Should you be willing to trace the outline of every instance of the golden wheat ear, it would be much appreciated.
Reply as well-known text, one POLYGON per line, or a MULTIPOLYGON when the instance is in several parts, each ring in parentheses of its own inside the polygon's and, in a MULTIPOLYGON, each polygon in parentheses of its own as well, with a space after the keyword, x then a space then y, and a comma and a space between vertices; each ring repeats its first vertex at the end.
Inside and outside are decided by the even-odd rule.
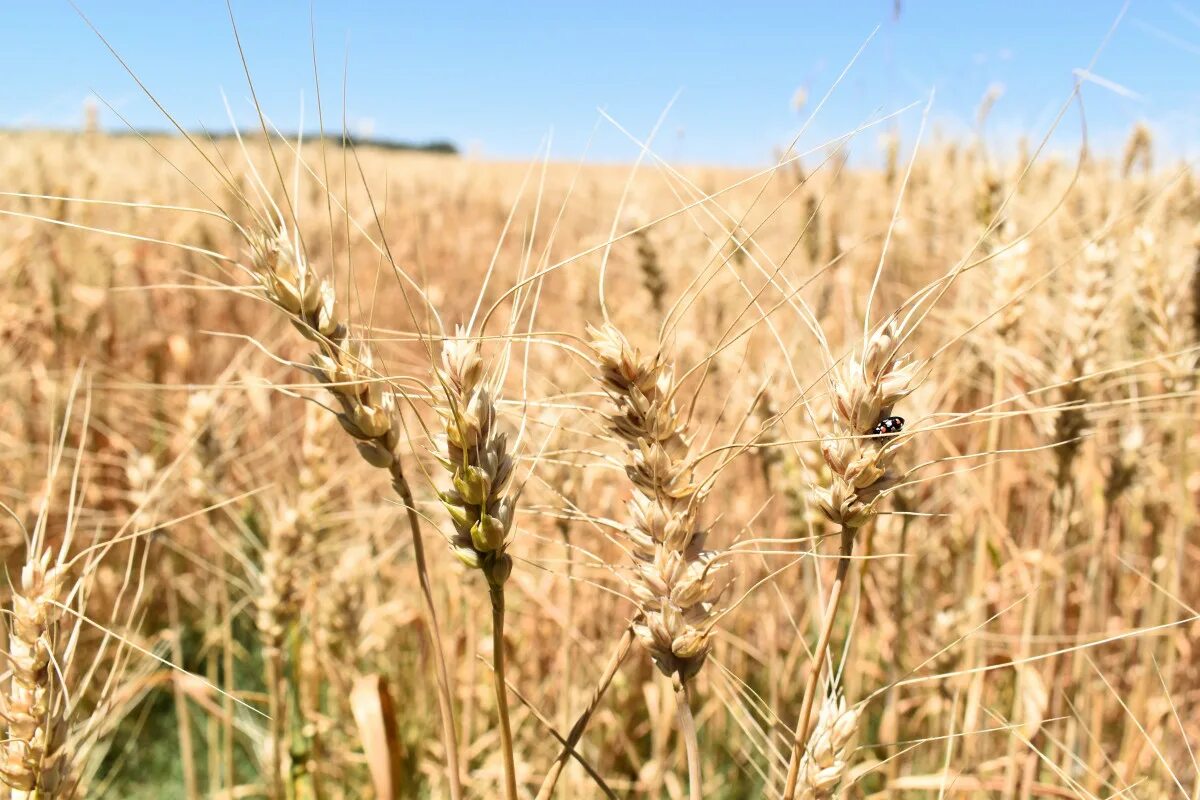
POLYGON ((14 587, 11 601, 7 658, 11 672, 2 711, 7 728, 5 764, 0 775, 10 788, 14 798, 53 796, 59 791, 71 766, 65 746, 71 721, 67 715, 67 689, 59 679, 65 666, 70 629, 76 620, 63 621, 62 600, 66 593, 65 579, 52 548, 48 547, 41 552, 31 551, 21 571, 18 585, 14 587))
POLYGON ((847 773, 853 742, 858 732, 860 713, 857 708, 848 708, 844 697, 838 691, 826 697, 818 714, 815 727, 809 738, 809 743, 800 764, 801 788, 798 796, 804 800, 833 800, 837 795, 837 790, 847 773))
POLYGON ((633 569, 627 573, 626 585, 638 604, 632 631, 660 671, 671 680, 676 694, 678 728, 686 745, 691 798, 702 797, 702 778, 696 727, 691 708, 693 681, 711 652, 711 640, 718 617, 717 605, 731 582, 732 570, 723 550, 705 548, 709 531, 700 522, 707 490, 695 479, 687 417, 676 408, 675 399, 678 389, 673 365, 665 352, 643 357, 614 325, 589 329, 595 377, 609 399, 611 409, 606 419, 609 435, 626 448, 625 472, 633 487, 624 544, 634 559, 633 569))

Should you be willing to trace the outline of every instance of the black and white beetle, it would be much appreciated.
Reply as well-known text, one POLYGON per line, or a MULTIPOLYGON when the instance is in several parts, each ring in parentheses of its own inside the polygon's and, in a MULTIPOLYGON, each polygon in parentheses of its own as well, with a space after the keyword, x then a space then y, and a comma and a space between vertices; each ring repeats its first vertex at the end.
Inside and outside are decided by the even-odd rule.
POLYGON ((890 416, 882 419, 876 424, 872 430, 872 435, 877 437, 897 434, 902 431, 904 423, 904 418, 897 416, 890 416))

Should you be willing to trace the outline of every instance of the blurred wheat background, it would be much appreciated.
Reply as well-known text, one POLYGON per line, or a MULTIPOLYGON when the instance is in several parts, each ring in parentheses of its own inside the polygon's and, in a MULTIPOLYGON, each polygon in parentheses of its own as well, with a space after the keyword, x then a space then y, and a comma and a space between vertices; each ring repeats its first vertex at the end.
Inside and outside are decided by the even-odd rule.
POLYGON ((232 798, 483 797, 1200 798, 1200 726, 1197 373, 1200 350, 1200 186, 1192 166, 1159 154, 1149 127, 1133 128, 1122 152, 1055 155, 1024 139, 1002 157, 971 137, 904 141, 884 124, 804 152, 784 148, 768 170, 675 167, 650 152, 638 166, 500 162, 244 132, 244 138, 0 132, 0 442, 5 560, 4 781, 12 797, 232 798), (874 157, 847 161, 848 142, 874 157))

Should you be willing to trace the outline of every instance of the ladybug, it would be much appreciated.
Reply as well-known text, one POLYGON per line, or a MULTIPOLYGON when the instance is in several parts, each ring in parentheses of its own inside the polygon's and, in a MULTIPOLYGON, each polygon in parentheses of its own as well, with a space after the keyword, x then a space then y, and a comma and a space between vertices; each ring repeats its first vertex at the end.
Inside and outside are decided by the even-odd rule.
POLYGON ((870 434, 876 437, 894 435, 902 431, 904 423, 904 418, 897 416, 890 416, 882 419, 875 425, 870 434))

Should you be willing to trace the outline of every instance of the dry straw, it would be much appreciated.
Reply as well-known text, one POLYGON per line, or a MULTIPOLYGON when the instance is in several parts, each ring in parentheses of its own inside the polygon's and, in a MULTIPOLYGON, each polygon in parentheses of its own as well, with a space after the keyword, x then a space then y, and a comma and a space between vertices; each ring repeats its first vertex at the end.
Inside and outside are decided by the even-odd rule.
MULTIPOLYGON (((994 266, 993 271, 995 296, 1003 304, 994 321, 996 332, 1003 342, 1007 343, 1014 339, 1025 310, 1025 286, 1030 270, 1030 244, 1028 239, 1023 239, 1003 247, 993 256, 994 266)), ((1007 226, 1001 226, 1001 237, 1007 230, 1007 226)))
MULTIPOLYGON (((255 599, 256 621, 263 647, 263 657, 271 720, 269 747, 272 780, 277 794, 283 797, 284 763, 283 755, 286 715, 298 711, 298 703, 292 703, 290 712, 285 704, 285 695, 298 691, 298 625, 304 603, 304 578, 315 544, 311 518, 313 508, 286 504, 276 512, 271 519, 259 577, 259 594, 255 599)), ((304 761, 293 751, 294 760, 286 780, 293 789, 307 777, 304 761)), ((298 719, 292 719, 293 727, 302 727, 298 719)))
MULTIPOLYGON (((55 480, 66 449, 66 424, 54 449, 45 491, 31 533, 23 530, 25 559, 4 614, 7 639, 4 657, 7 668, 0 683, 0 717, 5 727, 0 778, 14 800, 43 800, 76 795, 91 745, 103 732, 104 715, 98 710, 93 717, 80 712, 81 696, 90 690, 89 701, 102 708, 123 675, 123 640, 110 655, 103 646, 91 653, 93 664, 81 663, 77 653, 88 595, 103 551, 91 547, 69 559, 80 514, 75 502, 80 492, 79 461, 72 476, 66 515, 60 517, 54 506, 55 480), (93 686, 92 679, 101 663, 109 673, 99 688, 93 686), (49 544, 52 523, 57 543, 49 544)), ((69 420, 80 376, 78 372, 63 418, 69 420)), ((86 431, 91 398, 84 413, 86 431)), ((82 449, 87 440, 86 432, 78 447, 82 449)), ((2 502, 0 510, 12 513, 2 502)))
POLYGON ((442 368, 437 372, 447 406, 441 412, 444 423, 444 434, 441 439, 441 463, 452 476, 452 488, 441 493, 442 501, 450 515, 456 531, 450 542, 453 551, 466 566, 481 570, 491 587, 501 589, 511 573, 512 560, 507 551, 519 492, 510 490, 515 463, 508 450, 507 434, 497 429, 496 391, 487 380, 477 341, 469 338, 461 331, 443 344, 442 368))
POLYGON ((1188 281, 1169 252, 1150 227, 1143 225, 1134 230, 1132 238, 1132 267, 1134 279, 1134 307, 1146 339, 1147 354, 1155 359, 1161 374, 1162 389, 1168 392, 1179 390, 1186 391, 1193 386, 1196 354, 1189 349, 1189 334, 1186 311, 1188 295, 1174 288, 1188 281))
POLYGON ((1112 270, 1118 253, 1111 242, 1103 241, 1088 245, 1079 266, 1077 279, 1068 297, 1067 313, 1063 315, 1064 333, 1056 370, 1061 387, 1059 411, 1054 418, 1054 441, 1058 443, 1056 450, 1055 495, 1055 519, 1065 521, 1066 512, 1073 500, 1073 492, 1067 491, 1074 462, 1087 426, 1087 401, 1092 392, 1093 377, 1107 324, 1112 270))
POLYGON ((668 288, 665 274, 660 263, 658 250, 651 239, 649 230, 640 226, 633 234, 635 242, 639 269, 642 275, 643 286, 651 298, 652 306, 655 312, 661 314, 664 309, 664 299, 668 288))
POLYGON ((611 434, 626 445, 628 459, 625 471, 636 491, 629 503, 630 523, 624 529, 626 544, 637 561, 627 583, 639 606, 640 620, 634 629, 661 672, 685 683, 699 671, 710 651, 716 604, 729 582, 729 565, 718 550, 704 549, 708 533, 698 518, 708 491, 694 479, 685 417, 676 409, 674 370, 661 353, 643 358, 614 326, 590 330, 598 378, 616 410, 607 417, 611 434))

